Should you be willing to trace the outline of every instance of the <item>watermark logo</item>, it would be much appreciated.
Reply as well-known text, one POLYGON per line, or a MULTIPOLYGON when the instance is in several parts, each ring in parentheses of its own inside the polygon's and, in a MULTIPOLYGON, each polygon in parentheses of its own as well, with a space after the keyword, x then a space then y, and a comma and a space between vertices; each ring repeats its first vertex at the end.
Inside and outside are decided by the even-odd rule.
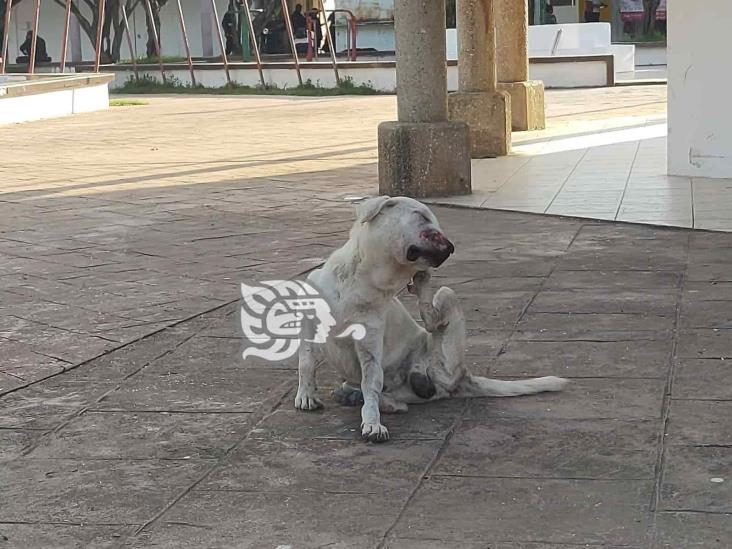
MULTIPOLYGON (((244 359, 250 356, 258 357, 272 362, 288 359, 296 354, 302 340, 321 344, 326 342, 331 330, 337 323, 333 316, 328 302, 314 286, 307 282, 298 280, 273 280, 261 282, 259 286, 249 286, 241 283, 241 293, 242 297, 240 321, 247 344, 242 354, 244 359)), ((365 338, 365 328, 359 324, 352 324, 335 337, 342 338, 349 337, 358 340, 365 338)))

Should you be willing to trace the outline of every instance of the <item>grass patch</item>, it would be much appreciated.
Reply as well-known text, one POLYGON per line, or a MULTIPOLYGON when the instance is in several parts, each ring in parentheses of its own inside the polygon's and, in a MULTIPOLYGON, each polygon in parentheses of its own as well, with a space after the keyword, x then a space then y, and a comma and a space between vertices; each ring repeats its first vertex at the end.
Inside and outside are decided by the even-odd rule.
MULTIPOLYGON (((187 57, 175 56, 170 56, 162 55, 162 61, 164 64, 171 63, 178 63, 182 62, 187 61, 187 57)), ((150 57, 144 57, 136 58, 135 60, 137 64, 159 64, 158 56, 152 56, 150 57)), ((132 65, 132 59, 125 59, 118 61, 118 64, 125 65, 132 65)))
POLYGON ((167 76, 165 84, 152 77, 146 75, 137 80, 132 77, 125 82, 123 86, 114 89, 113 92, 128 94, 199 94, 232 95, 276 95, 299 96, 332 96, 355 95, 375 95, 383 94, 368 84, 355 85, 350 79, 342 80, 341 85, 331 88, 321 87, 309 80, 299 86, 291 88, 280 88, 276 86, 256 87, 242 85, 234 83, 218 87, 205 87, 201 85, 194 86, 181 83, 175 77, 167 76))
POLYGON ((134 99, 110 99, 109 103, 110 107, 116 107, 135 106, 145 105, 149 104, 145 101, 134 99))

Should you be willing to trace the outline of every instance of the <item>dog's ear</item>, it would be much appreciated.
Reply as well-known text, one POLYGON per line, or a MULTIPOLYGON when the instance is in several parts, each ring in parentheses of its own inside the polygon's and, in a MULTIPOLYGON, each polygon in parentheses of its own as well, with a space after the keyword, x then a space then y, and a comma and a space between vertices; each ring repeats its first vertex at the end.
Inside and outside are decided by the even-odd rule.
POLYGON ((372 220, 386 207, 393 206, 395 202, 391 197, 385 195, 366 200, 366 201, 359 205, 357 209, 357 220, 363 224, 372 220))

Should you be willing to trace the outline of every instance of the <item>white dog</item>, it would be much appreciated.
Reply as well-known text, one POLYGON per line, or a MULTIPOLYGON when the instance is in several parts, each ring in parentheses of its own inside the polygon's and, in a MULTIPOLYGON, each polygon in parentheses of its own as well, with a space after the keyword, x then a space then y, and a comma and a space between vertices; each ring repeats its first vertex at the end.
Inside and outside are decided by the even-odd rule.
POLYGON ((323 267, 312 272, 308 279, 320 289, 333 308, 333 314, 341 327, 357 323, 365 327, 366 335, 361 340, 331 338, 323 345, 303 341, 299 351, 299 385, 295 401, 295 408, 307 411, 323 407, 317 395, 315 375, 317 365, 326 360, 337 366, 345 381, 333 396, 342 403, 355 405, 362 403, 362 438, 379 443, 388 440, 389 434, 380 417, 380 413, 406 412, 408 404, 450 397, 516 396, 563 389, 567 381, 555 376, 513 381, 496 380, 470 375, 464 363, 465 321, 454 291, 444 286, 433 295, 429 288, 429 269, 440 266, 454 251, 453 245, 442 232, 435 216, 426 206, 411 198, 383 196, 367 200, 358 207, 356 220, 347 243, 331 255, 323 267), (417 297, 424 328, 417 324, 395 295, 405 287, 417 297))

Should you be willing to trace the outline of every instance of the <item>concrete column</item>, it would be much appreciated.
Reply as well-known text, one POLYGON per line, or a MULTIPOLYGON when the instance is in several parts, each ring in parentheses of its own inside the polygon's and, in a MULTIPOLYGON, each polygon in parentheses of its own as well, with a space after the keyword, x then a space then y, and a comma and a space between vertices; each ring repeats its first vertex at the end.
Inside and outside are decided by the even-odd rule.
POLYGON ((496 64, 495 22, 493 14, 493 0, 457 0, 458 69, 458 92, 449 95, 449 115, 451 120, 466 122, 470 126, 471 140, 471 156, 475 158, 496 157, 510 153, 511 127, 511 108, 510 97, 506 92, 497 91, 496 64))
POLYGON ((512 122, 513 130, 520 131, 543 129, 545 125, 544 96, 544 87, 542 82, 529 80, 528 42, 528 21, 527 2, 523 0, 495 0, 498 70, 498 89, 509 93, 511 97, 512 122))
POLYGON ((379 191, 383 194, 423 197, 470 193, 470 139, 468 127, 464 122, 448 122, 445 20, 445 0, 394 0, 398 121, 381 123, 378 130, 379 146, 379 191))
MULTIPOLYGON (((730 90, 732 86, 732 76, 726 68, 729 64, 729 49, 720 45, 729 43, 729 23, 732 18, 732 4, 727 0, 705 0, 703 7, 693 2, 674 1, 668 10, 668 126, 667 151, 668 173, 674 175, 707 178, 732 178, 732 111, 729 107, 730 90)), ((723 210, 725 206, 723 202, 718 205, 718 210, 723 210)))

